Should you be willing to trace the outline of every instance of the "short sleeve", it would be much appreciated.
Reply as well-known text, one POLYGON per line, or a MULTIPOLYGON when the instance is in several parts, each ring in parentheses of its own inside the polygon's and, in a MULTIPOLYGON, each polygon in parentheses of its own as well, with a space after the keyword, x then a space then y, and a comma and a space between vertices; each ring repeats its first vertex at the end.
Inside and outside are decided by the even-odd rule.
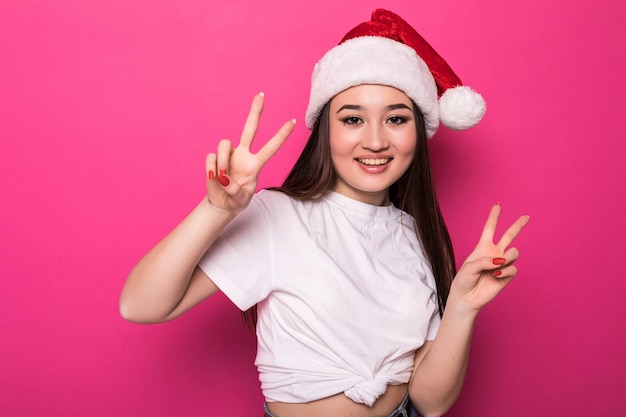
POLYGON ((438 308, 437 308, 433 314, 430 321, 426 339, 430 341, 435 339, 436 336, 441 323, 441 316, 440 316, 438 308))
POLYGON ((272 248, 268 209, 256 194, 249 205, 228 224, 199 262, 198 265, 204 272, 235 305, 243 311, 248 309, 266 297, 271 290, 272 248))

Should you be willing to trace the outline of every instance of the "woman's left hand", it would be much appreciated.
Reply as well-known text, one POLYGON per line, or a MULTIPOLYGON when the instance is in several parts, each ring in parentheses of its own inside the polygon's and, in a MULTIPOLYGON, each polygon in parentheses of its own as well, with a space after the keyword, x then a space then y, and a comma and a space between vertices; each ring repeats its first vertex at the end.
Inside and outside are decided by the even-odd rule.
POLYGON ((486 222, 478 244, 462 265, 453 281, 449 297, 472 312, 477 313, 488 303, 493 300, 516 275, 517 269, 513 264, 517 259, 520 253, 516 248, 508 248, 529 221, 529 216, 522 216, 509 227, 497 243, 494 243, 494 237, 501 209, 499 204, 493 207, 486 222))

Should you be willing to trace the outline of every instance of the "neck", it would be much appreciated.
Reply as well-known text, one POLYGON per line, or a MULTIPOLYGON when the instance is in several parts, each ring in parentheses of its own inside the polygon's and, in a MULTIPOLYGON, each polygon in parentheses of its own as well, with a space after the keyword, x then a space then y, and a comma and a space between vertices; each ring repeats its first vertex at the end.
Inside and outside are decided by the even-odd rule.
POLYGON ((373 192, 361 191, 356 192, 355 190, 348 189, 344 189, 341 187, 335 187, 331 190, 354 200, 362 202, 368 204, 376 206, 386 206, 390 205, 389 193, 388 189, 386 190, 373 192))

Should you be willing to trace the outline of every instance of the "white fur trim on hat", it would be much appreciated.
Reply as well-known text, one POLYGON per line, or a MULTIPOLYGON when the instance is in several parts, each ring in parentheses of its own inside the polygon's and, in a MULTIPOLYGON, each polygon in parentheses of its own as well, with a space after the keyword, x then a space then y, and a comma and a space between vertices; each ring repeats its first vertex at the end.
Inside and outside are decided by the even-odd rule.
POLYGON ((363 36, 347 40, 329 50, 315 66, 313 73, 310 97, 305 117, 307 127, 312 129, 324 105, 339 93, 351 87, 366 84, 387 85, 403 91, 410 99, 414 101, 424 115, 427 137, 431 138, 439 127, 439 106, 436 83, 431 72, 425 62, 418 56, 413 48, 388 38, 373 36, 363 36))

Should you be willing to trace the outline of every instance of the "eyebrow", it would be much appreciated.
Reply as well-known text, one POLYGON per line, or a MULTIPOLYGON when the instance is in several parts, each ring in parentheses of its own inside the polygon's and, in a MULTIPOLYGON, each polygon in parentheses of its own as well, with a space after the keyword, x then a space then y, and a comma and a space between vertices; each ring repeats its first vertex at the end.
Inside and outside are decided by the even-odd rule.
MULTIPOLYGON (((338 113, 342 111, 343 110, 350 110, 361 111, 365 110, 364 106, 358 105, 345 104, 336 112, 338 113)), ((406 104, 402 103, 397 103, 399 104, 395 104, 389 105, 385 107, 385 111, 391 111, 401 109, 405 109, 412 110, 406 104)))

